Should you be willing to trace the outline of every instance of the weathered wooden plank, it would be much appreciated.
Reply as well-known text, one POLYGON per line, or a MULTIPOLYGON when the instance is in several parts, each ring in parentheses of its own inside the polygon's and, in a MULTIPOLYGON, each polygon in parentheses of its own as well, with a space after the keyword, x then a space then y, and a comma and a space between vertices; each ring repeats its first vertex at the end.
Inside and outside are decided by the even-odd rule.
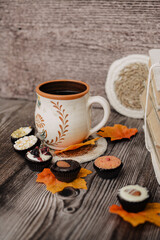
POLYGON ((1 72, 0 79, 1 83, 0 92, 0 96, 7 97, 14 97, 31 99, 35 98, 34 89, 37 84, 46 80, 57 79, 62 78, 82 80, 91 84, 91 93, 105 96, 104 86, 109 66, 113 61, 126 55, 139 53, 148 54, 148 50, 152 48, 158 48, 160 43, 159 31, 160 15, 160 2, 155 0, 137 1, 127 0, 111 1, 85 0, 81 1, 75 0, 62 1, 56 0, 52 1, 48 0, 34 0, 20 1, 0 0, 0 30, 1 34, 0 41, 0 66, 1 72))
MULTIPOLYGON (((69 189, 57 194, 53 195, 45 190, 45 186, 36 182, 36 173, 29 170, 24 161, 11 147, 10 137, 10 133, 17 128, 26 124, 32 125, 34 121, 33 117, 34 107, 35 103, 19 100, 8 100, 0 99, 0 105, 1 133, 0 144, 1 151, 0 160, 0 198, 0 223, 1 240, 20 239, 42 239, 46 240, 55 239, 68 239, 72 240, 85 239, 89 240, 94 239, 108 239, 112 240, 119 239, 130 239, 128 240, 139 239, 158 240, 160 232, 159 228, 149 223, 134 228, 129 224, 121 220, 121 218, 108 212, 108 206, 118 203, 116 196, 117 190, 121 187, 127 184, 138 184, 145 185, 151 192, 153 202, 160 202, 160 189, 155 178, 151 161, 150 155, 147 151, 144 144, 144 136, 142 127, 143 121, 125 117, 112 110, 108 124, 112 125, 116 123, 126 124, 129 127, 134 127, 138 128, 138 134, 130 140, 114 142, 108 141, 108 147, 106 154, 114 155, 122 159, 124 165, 123 169, 117 179, 111 180, 103 180, 97 176, 93 168, 93 162, 83 164, 84 167, 94 172, 86 178, 87 182, 88 190, 79 190, 69 189)), ((94 110, 94 122, 98 120, 102 113, 102 109, 98 108, 94 110)))
POLYGON ((34 124, 34 111, 35 103, 31 102, 21 101, 12 100, 8 101, 1 99, 0 109, 0 113, 1 135, 1 158, 4 159, 0 161, 0 172, 1 174, 0 183, 4 182, 16 172, 21 169, 22 166, 23 168, 24 162, 21 157, 14 152, 13 149, 10 138, 11 133, 16 129, 22 126, 29 126, 34 124))

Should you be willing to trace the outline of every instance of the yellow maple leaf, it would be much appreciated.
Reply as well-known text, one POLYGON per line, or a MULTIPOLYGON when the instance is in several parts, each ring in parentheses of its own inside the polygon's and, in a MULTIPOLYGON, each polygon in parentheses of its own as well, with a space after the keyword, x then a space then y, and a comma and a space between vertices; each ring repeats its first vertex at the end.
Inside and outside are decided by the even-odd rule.
POLYGON ((50 170, 49 168, 45 168, 41 173, 37 174, 37 178, 36 182, 40 182, 45 184, 47 188, 47 190, 53 193, 54 195, 54 193, 62 191, 63 189, 67 187, 71 187, 81 189, 87 189, 86 181, 81 177, 86 177, 88 175, 92 173, 93 172, 87 169, 83 168, 81 168, 81 169, 77 176, 77 178, 73 181, 68 183, 64 182, 62 182, 56 179, 54 175, 50 170))
POLYGON ((110 212, 113 213, 117 214, 123 218, 126 221, 132 224, 132 226, 136 227, 137 225, 145 223, 146 221, 149 222, 150 222, 160 227, 160 203, 148 203, 143 211, 137 213, 133 213, 125 211, 122 207, 123 206, 112 205, 109 209, 110 212))

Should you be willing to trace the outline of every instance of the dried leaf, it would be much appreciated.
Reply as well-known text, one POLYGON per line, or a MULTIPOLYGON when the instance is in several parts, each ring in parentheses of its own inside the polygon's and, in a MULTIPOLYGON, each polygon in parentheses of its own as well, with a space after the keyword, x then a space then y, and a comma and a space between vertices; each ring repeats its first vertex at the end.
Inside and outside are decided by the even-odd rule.
POLYGON ((136 227, 137 225, 145 223, 146 221, 149 222, 150 222, 160 227, 160 203, 148 203, 144 211, 143 211, 136 213, 131 213, 124 210, 123 210, 122 206, 112 205, 109 209, 110 212, 113 213, 117 214, 123 218, 126 221, 132 224, 132 226, 136 227))
POLYGON ((128 129, 126 126, 120 124, 116 124, 112 127, 107 126, 102 128, 101 128, 99 132, 98 133, 100 136, 108 138, 110 137, 111 139, 111 141, 117 140, 125 138, 129 138, 134 135, 139 131, 135 128, 128 129))
POLYGON ((88 175, 92 173, 93 172, 89 170, 84 168, 81 168, 81 169, 77 177, 78 178, 86 177, 88 175))
POLYGON ((54 175, 50 170, 49 168, 45 168, 41 173, 37 174, 37 178, 36 182, 44 183, 46 186, 48 191, 52 192, 53 194, 57 192, 61 191, 66 187, 71 187, 81 189, 87 189, 86 181, 81 177, 86 177, 86 176, 92 173, 92 171, 82 168, 81 169, 77 177, 74 181, 70 182, 71 183, 62 182, 56 179, 54 175))
POLYGON ((77 149, 83 146, 93 144, 91 145, 95 145, 95 143, 99 138, 98 136, 97 138, 84 142, 78 144, 72 145, 71 145, 68 147, 62 150, 56 151, 53 153, 58 154, 59 154, 66 151, 73 150, 77 149))
POLYGON ((56 179, 54 175, 52 173, 49 168, 45 168, 41 173, 37 174, 37 178, 36 182, 45 183, 46 186, 52 184, 55 180, 56 179))

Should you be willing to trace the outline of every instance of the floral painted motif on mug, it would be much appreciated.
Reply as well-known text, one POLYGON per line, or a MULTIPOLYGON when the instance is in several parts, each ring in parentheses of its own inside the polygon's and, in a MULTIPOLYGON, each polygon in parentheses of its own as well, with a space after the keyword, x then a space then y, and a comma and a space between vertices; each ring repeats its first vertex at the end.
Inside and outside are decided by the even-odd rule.
POLYGON ((68 132, 69 123, 68 118, 68 114, 65 113, 65 109, 63 109, 63 106, 59 104, 59 102, 56 103, 52 101, 50 102, 52 103, 54 108, 56 108, 56 112, 59 114, 59 118, 61 122, 61 124, 59 124, 58 136, 56 136, 55 142, 53 138, 51 141, 47 140, 46 142, 48 145, 52 145, 53 146, 57 144, 62 142, 63 141, 65 137, 67 132, 68 132))
POLYGON ((45 125, 44 120, 40 114, 37 114, 35 118, 35 123, 38 129, 39 128, 43 128, 45 125))

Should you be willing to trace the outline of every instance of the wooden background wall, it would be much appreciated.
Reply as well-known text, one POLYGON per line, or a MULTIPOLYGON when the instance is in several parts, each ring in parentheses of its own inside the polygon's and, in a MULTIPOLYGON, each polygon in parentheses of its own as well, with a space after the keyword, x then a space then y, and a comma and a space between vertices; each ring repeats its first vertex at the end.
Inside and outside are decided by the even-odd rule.
POLYGON ((76 79, 84 81, 90 84, 92 94, 106 96, 104 86, 109 66, 115 60, 129 54, 135 54, 137 53, 148 54, 148 49, 160 47, 160 0, 151 1, 127 0, 81 0, 13 0, 0 0, 0 96, 4 97, 34 99, 35 95, 34 91, 37 84, 47 80, 64 78, 69 79, 76 79))

